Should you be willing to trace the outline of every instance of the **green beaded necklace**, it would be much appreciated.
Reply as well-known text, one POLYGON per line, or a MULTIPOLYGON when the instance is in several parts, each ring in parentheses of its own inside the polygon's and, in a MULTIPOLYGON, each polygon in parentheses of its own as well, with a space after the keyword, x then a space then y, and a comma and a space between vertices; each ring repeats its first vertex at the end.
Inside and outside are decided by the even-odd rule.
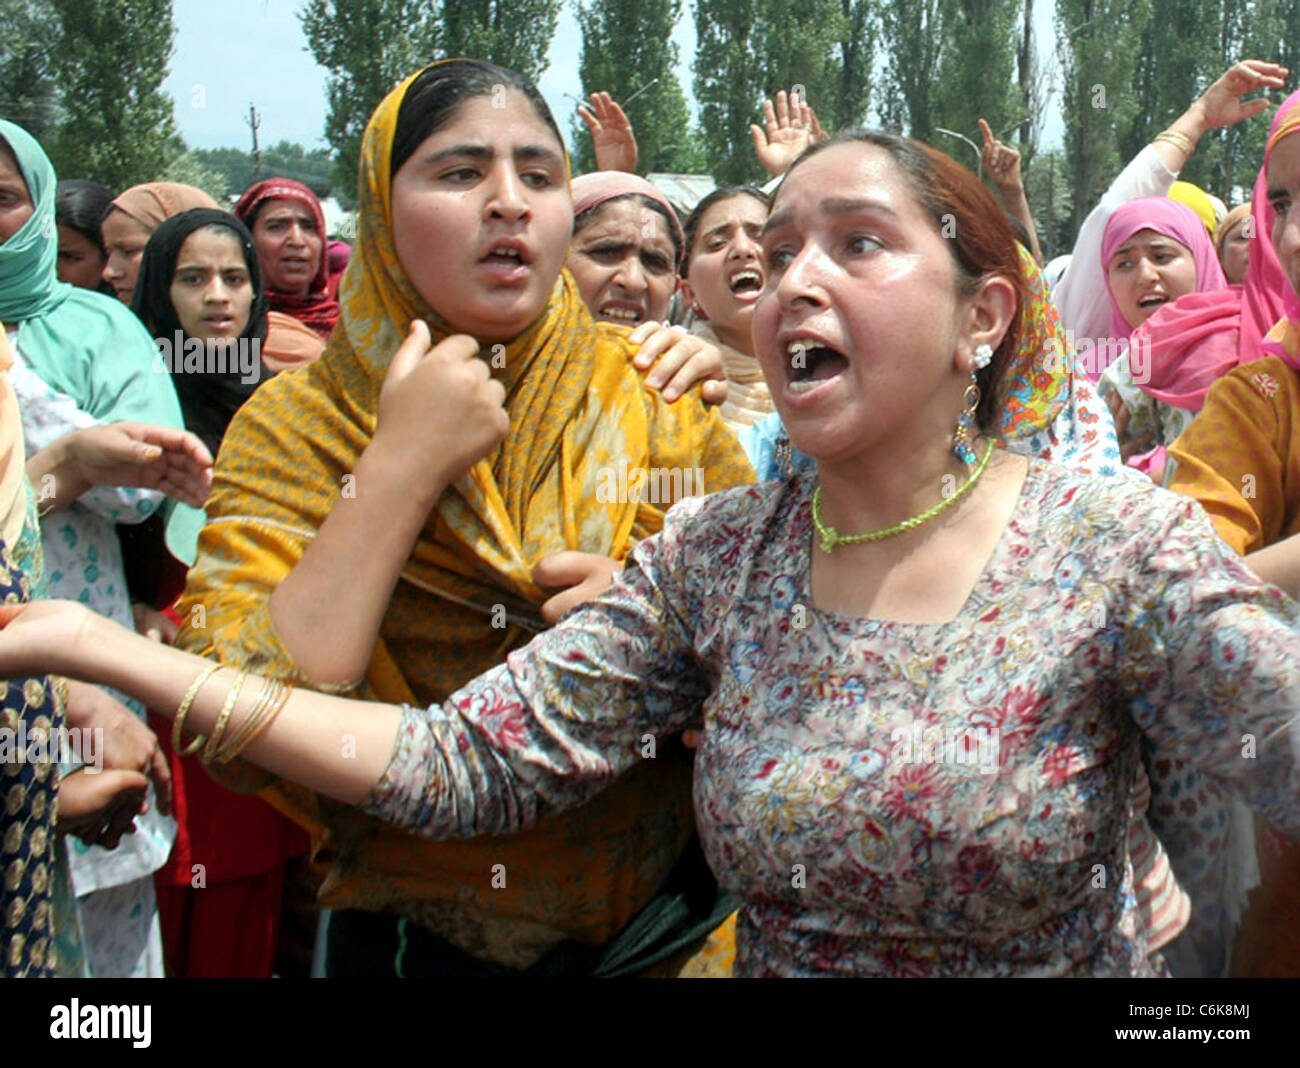
POLYGON ((990 440, 985 452, 967 481, 950 496, 920 514, 883 529, 861 534, 841 535, 832 527, 825 524, 821 515, 821 486, 816 487, 812 500, 812 516, 814 525, 821 539, 821 550, 828 554, 837 546, 880 540, 916 528, 934 518, 952 505, 971 489, 986 469, 994 450, 995 442, 990 440))

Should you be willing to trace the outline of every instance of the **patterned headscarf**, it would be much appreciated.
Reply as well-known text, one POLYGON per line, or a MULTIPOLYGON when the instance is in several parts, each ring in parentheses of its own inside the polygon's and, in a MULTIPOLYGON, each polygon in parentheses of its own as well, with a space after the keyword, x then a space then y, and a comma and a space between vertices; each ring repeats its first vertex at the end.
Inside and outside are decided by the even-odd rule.
POLYGON ((312 329, 323 339, 327 340, 340 314, 339 303, 329 295, 329 265, 327 261, 325 223, 320 201, 310 189, 298 182, 284 178, 271 178, 255 184, 245 192, 235 207, 234 214, 251 229, 260 206, 272 199, 291 199, 303 203, 312 214, 321 243, 321 251, 316 270, 306 294, 285 293, 273 290, 268 291, 271 308, 292 316, 312 329))

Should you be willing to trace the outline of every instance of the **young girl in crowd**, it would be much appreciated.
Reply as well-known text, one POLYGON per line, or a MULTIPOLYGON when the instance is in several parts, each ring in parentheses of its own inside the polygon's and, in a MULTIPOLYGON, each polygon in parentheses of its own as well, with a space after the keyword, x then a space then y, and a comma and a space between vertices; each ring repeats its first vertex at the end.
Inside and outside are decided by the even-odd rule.
MULTIPOLYGON (((164 749, 171 764, 178 832, 172 855, 155 877, 168 975, 175 977, 269 977, 274 967, 286 861, 307 852, 308 842, 303 832, 258 798, 233 794, 215 784, 195 757, 181 758, 162 733, 164 749), (196 866, 204 875, 199 886, 194 885, 196 866)), ((169 368, 186 424, 216 456, 233 415, 274 372, 260 356, 268 331, 268 300, 252 235, 240 220, 227 212, 197 207, 166 219, 153 233, 142 255, 132 308, 154 336, 172 341, 175 357, 169 368), (196 366, 180 356, 201 342, 204 361, 196 366)), ((178 506, 168 527, 168 543, 176 557, 192 561, 203 511, 178 506)), ((149 555, 159 561, 168 550, 156 543, 149 555)), ((175 635, 175 618, 163 633, 175 635)))
POLYGON ((692 332, 722 349, 728 392, 721 411, 724 421, 737 434, 775 410, 754 351, 751 329, 754 304, 765 280, 757 238, 767 214, 767 196, 753 187, 728 187, 714 191, 700 201, 686 222, 686 254, 682 269, 683 298, 693 317, 692 332))
MULTIPOLYGON (((404 81, 378 108, 364 135, 358 241, 340 291, 341 319, 321 360, 259 388, 230 424, 185 601, 180 644, 239 664, 332 690, 424 703, 441 700, 607 581, 632 544, 654 532, 674 498, 749 482, 753 474, 727 428, 691 393, 671 405, 641 383, 626 328, 593 321, 563 265, 574 222, 562 139, 535 87, 512 72, 470 60, 437 64, 404 81), (440 386, 443 373, 503 397, 510 416, 460 404, 440 386), (493 454, 449 481, 441 459, 470 441, 493 454), (430 414, 455 410, 460 427, 449 439, 430 414), (419 456, 424 473, 412 481, 405 464, 419 456), (506 108, 494 107, 493 91, 507 85, 506 108)), ((477 843, 430 844, 353 809, 288 786, 274 790, 275 802, 313 829, 317 858, 331 865, 320 899, 332 909, 327 967, 332 974, 565 973, 635 969, 693 945, 725 911, 706 873, 677 865, 692 837, 689 755, 667 742, 657 758, 623 776, 597 804, 547 820, 526 834, 477 843), (668 932, 647 947, 644 932, 668 932)))
MULTIPOLYGON (((0 671, 59 670, 117 683, 171 708, 218 761, 238 752, 278 774, 430 836, 512 833, 599 794, 703 714, 694 793, 705 853, 724 884, 740 899, 738 974, 975 975, 1159 975, 1135 907, 1128 812, 1143 740, 1174 748, 1292 832, 1300 832, 1300 776, 1294 708, 1299 697, 1297 608, 1240 564, 1193 505, 1138 480, 1087 477, 995 448, 1002 382, 1016 347, 1024 278, 1014 238, 983 185, 943 155, 888 134, 848 133, 804 154, 778 192, 762 239, 769 280, 755 313, 756 346, 792 440, 817 466, 784 482, 720 493, 674 508, 662 532, 639 544, 613 587, 493 669, 433 706, 356 703, 278 685, 146 643, 69 605, 16 608, 0 640, 0 671), (1255 760, 1240 759, 1243 733, 1257 740, 1255 760), (957 218, 956 239, 942 236, 944 214, 957 218)), ((433 456, 443 480, 471 468, 505 431, 500 386, 450 360, 423 364, 455 404, 423 417, 441 447, 418 455, 388 453, 409 485, 433 456)))
POLYGON ((1128 335, 1127 331, 1115 336, 1106 273, 1099 256, 1110 215, 1126 202, 1138 197, 1165 197, 1206 130, 1231 125, 1268 110, 1267 99, 1242 100, 1243 95, 1257 90, 1282 87, 1288 69, 1275 64, 1250 59, 1234 65, 1191 105, 1189 109, 1141 151, 1115 179, 1080 228, 1069 264, 1051 289, 1064 327, 1071 332, 1084 358, 1086 372, 1095 382, 1128 335))

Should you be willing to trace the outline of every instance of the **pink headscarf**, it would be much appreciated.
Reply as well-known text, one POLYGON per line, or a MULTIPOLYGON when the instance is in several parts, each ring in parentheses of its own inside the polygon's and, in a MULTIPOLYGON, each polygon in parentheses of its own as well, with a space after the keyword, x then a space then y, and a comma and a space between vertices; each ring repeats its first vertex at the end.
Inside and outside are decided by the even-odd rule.
POLYGON ((572 180, 571 187, 575 219, 584 212, 608 200, 630 195, 644 196, 664 207, 671 222, 678 247, 684 249, 684 236, 681 224, 673 207, 660 191, 650 182, 634 174, 620 171, 599 171, 579 176, 572 180))
POLYGON ((1300 131, 1300 90, 1296 90, 1280 105, 1272 121, 1263 162, 1254 186, 1252 204, 1254 231, 1241 304, 1241 327, 1240 342, 1241 362, 1249 362, 1267 355, 1278 355, 1299 371, 1300 361, 1281 341, 1265 341, 1265 336, 1284 319, 1291 324, 1290 334, 1300 327, 1300 300, 1284 272, 1271 241, 1275 213, 1267 198, 1266 172, 1272 150, 1278 142, 1300 131))
POLYGON ((1121 313, 1110 285, 1108 265, 1116 251, 1138 231, 1149 229, 1179 242, 1192 253, 1195 269, 1197 294, 1224 289, 1227 284, 1214 247, 1200 218, 1188 206, 1164 197, 1144 197, 1128 201, 1112 214, 1107 224, 1102 243, 1101 265, 1112 307, 1111 338, 1127 338, 1134 329, 1121 313))

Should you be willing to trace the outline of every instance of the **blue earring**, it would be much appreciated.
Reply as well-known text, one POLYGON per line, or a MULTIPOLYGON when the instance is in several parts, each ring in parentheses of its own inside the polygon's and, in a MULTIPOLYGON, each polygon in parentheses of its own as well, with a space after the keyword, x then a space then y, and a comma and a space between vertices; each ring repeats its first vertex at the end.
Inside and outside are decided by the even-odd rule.
POLYGON ((981 397, 981 392, 976 381, 976 369, 981 369, 988 365, 992 358, 992 348, 987 344, 981 344, 976 349, 972 359, 971 382, 964 394, 964 409, 958 418, 953 440, 952 450, 959 460, 968 466, 975 465, 977 458, 970 441, 969 436, 974 426, 976 414, 981 397))

